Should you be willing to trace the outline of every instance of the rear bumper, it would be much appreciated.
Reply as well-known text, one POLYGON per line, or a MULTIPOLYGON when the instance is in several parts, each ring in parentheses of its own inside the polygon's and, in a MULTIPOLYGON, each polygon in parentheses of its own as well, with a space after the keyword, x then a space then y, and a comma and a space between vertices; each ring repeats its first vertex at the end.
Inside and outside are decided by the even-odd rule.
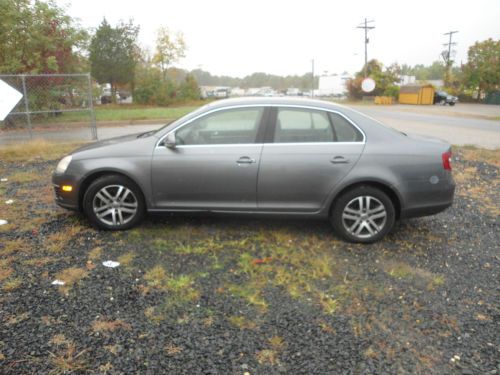
POLYGON ((433 215, 443 211, 452 206, 454 198, 455 188, 455 182, 451 179, 443 181, 436 185, 432 185, 428 183, 414 183, 407 187, 405 198, 405 203, 401 209, 400 218, 409 218, 433 215))
POLYGON ((441 212, 451 207, 453 202, 443 204, 419 207, 416 207, 402 210, 400 218, 404 219, 418 217, 433 215, 441 212))

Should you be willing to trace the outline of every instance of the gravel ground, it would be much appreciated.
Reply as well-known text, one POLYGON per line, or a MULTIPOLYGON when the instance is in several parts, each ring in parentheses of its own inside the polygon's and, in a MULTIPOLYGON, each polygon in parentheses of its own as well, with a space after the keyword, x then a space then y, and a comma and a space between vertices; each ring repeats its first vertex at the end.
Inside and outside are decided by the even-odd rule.
POLYGON ((0 183, 0 218, 10 222, 0 227, 0 372, 4 374, 88 373, 105 374, 437 374, 500 374, 498 210, 498 152, 462 149, 455 153, 455 175, 459 185, 454 206, 440 215, 401 222, 382 243, 366 246, 340 242, 325 221, 279 220, 225 217, 162 216, 149 219, 137 229, 118 233, 93 231, 79 215, 57 208, 53 203, 49 176, 55 160, 0 161, 0 177, 9 179, 0 183), (107 260, 119 261, 119 266, 111 269, 101 264, 107 260), (63 286, 51 285, 56 278, 65 282, 63 286))

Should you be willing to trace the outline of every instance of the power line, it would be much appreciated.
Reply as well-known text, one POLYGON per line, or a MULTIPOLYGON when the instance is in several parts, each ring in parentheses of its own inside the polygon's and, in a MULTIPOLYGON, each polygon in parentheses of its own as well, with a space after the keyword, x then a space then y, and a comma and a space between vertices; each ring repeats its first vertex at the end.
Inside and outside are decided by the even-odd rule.
POLYGON ((360 24, 357 28, 364 29, 364 35, 365 55, 364 74, 365 79, 367 76, 367 63, 368 59, 367 54, 367 44, 369 43, 368 34, 368 30, 374 29, 376 27, 367 25, 375 21, 373 20, 368 21, 365 17, 364 22, 365 23, 360 24))

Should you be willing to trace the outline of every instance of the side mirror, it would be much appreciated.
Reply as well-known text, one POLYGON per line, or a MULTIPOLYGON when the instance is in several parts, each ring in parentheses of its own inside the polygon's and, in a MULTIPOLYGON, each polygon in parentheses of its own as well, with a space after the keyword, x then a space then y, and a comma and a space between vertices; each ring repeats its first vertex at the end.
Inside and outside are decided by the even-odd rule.
POLYGON ((176 141, 175 134, 173 131, 166 136, 164 143, 167 148, 174 149, 176 148, 176 141))

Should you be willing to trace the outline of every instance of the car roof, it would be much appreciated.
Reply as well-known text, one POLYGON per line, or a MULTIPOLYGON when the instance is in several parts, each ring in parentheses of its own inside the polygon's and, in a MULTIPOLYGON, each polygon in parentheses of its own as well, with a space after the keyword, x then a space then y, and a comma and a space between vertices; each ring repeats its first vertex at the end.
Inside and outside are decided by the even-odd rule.
POLYGON ((241 97, 239 98, 233 98, 214 101, 205 107, 207 109, 213 109, 227 107, 235 107, 249 105, 277 106, 281 105, 288 106, 293 105, 293 106, 316 107, 326 109, 345 109, 346 107, 328 101, 304 98, 276 97, 241 97))

